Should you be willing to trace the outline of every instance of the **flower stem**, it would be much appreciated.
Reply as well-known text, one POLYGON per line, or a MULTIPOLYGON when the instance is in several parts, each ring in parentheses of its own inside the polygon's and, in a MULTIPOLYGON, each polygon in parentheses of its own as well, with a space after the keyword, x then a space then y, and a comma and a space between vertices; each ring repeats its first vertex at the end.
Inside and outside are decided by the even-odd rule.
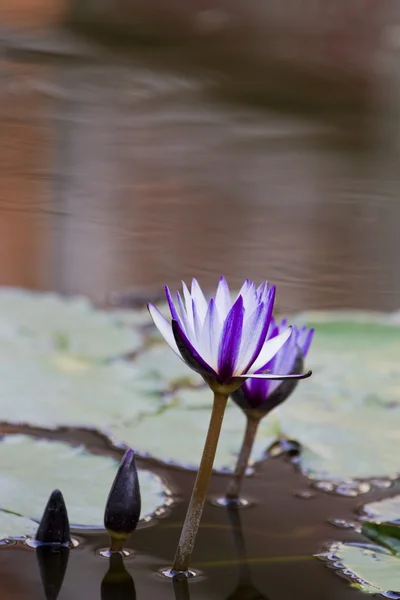
POLYGON ((172 567, 172 572, 187 572, 189 567, 189 562, 194 546, 203 510, 205 500, 209 485, 212 470, 228 396, 217 393, 214 393, 214 399, 211 417, 202 457, 186 516, 172 567))
POLYGON ((253 416, 246 415, 247 422, 244 436, 240 452, 238 458, 234 474, 228 486, 226 493, 226 498, 230 500, 234 500, 238 499, 240 492, 243 480, 248 464, 254 442, 259 425, 260 419, 253 416))

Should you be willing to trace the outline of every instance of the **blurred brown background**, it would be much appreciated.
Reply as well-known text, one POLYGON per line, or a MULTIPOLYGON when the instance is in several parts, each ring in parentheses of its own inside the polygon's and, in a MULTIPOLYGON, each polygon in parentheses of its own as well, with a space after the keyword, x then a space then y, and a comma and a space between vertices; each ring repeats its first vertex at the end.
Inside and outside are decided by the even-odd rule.
POLYGON ((178 286, 180 279, 196 276, 208 287, 223 273, 237 286, 243 278, 268 279, 278 284, 278 307, 284 311, 316 307, 352 307, 390 310, 400 307, 399 233, 398 52, 400 41, 400 12, 393 1, 325 2, 294 0, 289 3, 216 0, 188 2, 180 0, 81 0, 3 0, 0 6, 0 284, 87 294, 101 303, 112 293, 152 296, 166 283, 178 286))

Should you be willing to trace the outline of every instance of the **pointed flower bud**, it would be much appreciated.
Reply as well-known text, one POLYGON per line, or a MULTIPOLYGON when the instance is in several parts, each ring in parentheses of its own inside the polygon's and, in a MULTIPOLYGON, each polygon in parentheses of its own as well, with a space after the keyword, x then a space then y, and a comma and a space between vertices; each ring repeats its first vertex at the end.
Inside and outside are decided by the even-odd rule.
POLYGON ((42 544, 51 544, 66 545, 71 542, 68 514, 63 496, 60 490, 54 490, 51 495, 46 506, 38 529, 36 535, 36 541, 42 544))
MULTIPOLYGON (((128 449, 122 459, 108 497, 105 510, 104 521, 105 527, 108 531, 112 541, 118 540, 123 541, 134 531, 140 518, 141 506, 141 498, 139 482, 134 453, 133 449, 128 449)), ((111 544, 111 549, 118 549, 111 544)))

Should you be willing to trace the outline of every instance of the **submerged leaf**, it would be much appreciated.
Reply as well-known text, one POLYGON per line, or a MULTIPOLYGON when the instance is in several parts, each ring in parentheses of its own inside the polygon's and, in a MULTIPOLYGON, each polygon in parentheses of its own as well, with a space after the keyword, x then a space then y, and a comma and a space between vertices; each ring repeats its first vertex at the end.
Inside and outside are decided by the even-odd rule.
MULTIPOLYGON (((72 447, 64 443, 37 439, 23 435, 6 435, 0 443, 0 509, 11 510, 39 522, 52 488, 56 486, 62 490, 68 510, 71 525, 103 528, 104 509, 109 491, 118 467, 118 462, 108 457, 89 454, 81 447, 72 447)), ((159 478, 147 470, 139 470, 142 499, 142 517, 153 514, 164 502, 163 486, 159 478)), ((10 530, 6 535, 21 535, 10 530)), ((21 517, 8 516, 17 519, 21 517)))
MULTIPOLYGON (((365 522, 362 526, 362 533, 373 542, 382 545, 396 555, 400 557, 400 525, 396 525, 389 523, 381 523, 365 522)), ((400 562, 399 567, 400 569, 400 562)))

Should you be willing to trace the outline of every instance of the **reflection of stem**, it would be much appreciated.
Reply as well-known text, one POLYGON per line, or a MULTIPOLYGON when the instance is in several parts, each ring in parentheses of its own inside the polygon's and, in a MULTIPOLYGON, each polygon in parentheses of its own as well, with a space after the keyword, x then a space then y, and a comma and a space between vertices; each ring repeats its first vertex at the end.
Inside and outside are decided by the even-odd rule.
POLYGON ((247 555, 244 536, 238 507, 233 503, 227 505, 228 516, 232 529, 232 533, 235 547, 237 551, 240 568, 239 580, 241 585, 251 585, 251 574, 250 567, 247 560, 247 555))
POLYGON ((184 571, 188 571, 189 562, 194 546, 202 514, 204 504, 209 485, 213 465, 217 447, 227 400, 227 396, 218 393, 214 393, 214 402, 207 436, 199 469, 194 486, 191 498, 172 567, 173 572, 184 571))
POLYGON ((125 568, 122 555, 118 553, 114 553, 110 556, 109 565, 109 570, 105 575, 101 584, 101 600, 136 600, 136 592, 134 582, 131 576, 125 568))
POLYGON ((190 596, 188 582, 188 578, 181 573, 179 573, 173 577, 173 587, 175 596, 175 600, 190 600, 190 596))
POLYGON ((234 474, 228 486, 226 493, 226 498, 234 500, 238 498, 247 467, 258 428, 260 419, 250 415, 246 415, 247 422, 244 437, 238 458, 234 474))

